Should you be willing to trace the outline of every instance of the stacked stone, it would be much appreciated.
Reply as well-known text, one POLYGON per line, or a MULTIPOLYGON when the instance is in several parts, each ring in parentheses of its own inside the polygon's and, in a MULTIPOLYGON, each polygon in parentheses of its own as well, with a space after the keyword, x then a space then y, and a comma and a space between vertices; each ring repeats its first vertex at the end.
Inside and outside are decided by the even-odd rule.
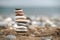
POLYGON ((15 20, 15 24, 16 22, 15 27, 16 31, 28 31, 27 27, 29 20, 27 20, 27 18, 24 14, 22 9, 16 9, 15 12, 16 13, 15 20))

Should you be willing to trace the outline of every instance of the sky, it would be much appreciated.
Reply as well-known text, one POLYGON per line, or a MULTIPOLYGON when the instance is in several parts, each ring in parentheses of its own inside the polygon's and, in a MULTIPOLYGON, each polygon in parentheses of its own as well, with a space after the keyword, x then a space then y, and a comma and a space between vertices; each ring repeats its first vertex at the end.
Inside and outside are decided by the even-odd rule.
POLYGON ((7 7, 56 7, 60 6, 60 0, 0 0, 0 6, 7 7))

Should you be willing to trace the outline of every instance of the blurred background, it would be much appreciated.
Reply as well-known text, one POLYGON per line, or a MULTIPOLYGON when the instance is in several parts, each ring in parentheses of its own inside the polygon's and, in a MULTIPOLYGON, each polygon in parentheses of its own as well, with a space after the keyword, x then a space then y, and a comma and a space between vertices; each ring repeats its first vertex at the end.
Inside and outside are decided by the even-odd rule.
POLYGON ((25 14, 30 17, 33 16, 37 17, 38 16, 42 16, 55 17, 59 17, 60 15, 60 0, 0 0, 0 16, 5 16, 3 17, 8 16, 13 17, 14 16, 14 12, 15 8, 22 8, 23 9, 25 14))
MULTIPOLYGON (((15 18, 15 8, 20 8, 23 9, 26 16, 30 17, 34 21, 38 20, 37 23, 36 22, 32 22, 32 24, 35 24, 35 25, 37 24, 40 25, 40 23, 39 22, 42 20, 43 21, 45 20, 46 22, 50 23, 51 25, 53 25, 53 23, 56 25, 58 24, 60 25, 60 18, 59 17, 60 17, 60 0, 0 0, 0 22, 2 20, 8 19, 11 20, 12 19, 13 20, 15 18), (8 18, 11 17, 11 18, 8 18), (54 22, 52 23, 52 22, 54 22), (12 18, 13 18, 13 19, 12 18), (49 21, 48 20, 49 20, 49 21), (50 22, 51 21, 51 22, 50 22)), ((42 25, 42 23, 44 23, 44 22, 41 22, 41 25, 42 25)))

